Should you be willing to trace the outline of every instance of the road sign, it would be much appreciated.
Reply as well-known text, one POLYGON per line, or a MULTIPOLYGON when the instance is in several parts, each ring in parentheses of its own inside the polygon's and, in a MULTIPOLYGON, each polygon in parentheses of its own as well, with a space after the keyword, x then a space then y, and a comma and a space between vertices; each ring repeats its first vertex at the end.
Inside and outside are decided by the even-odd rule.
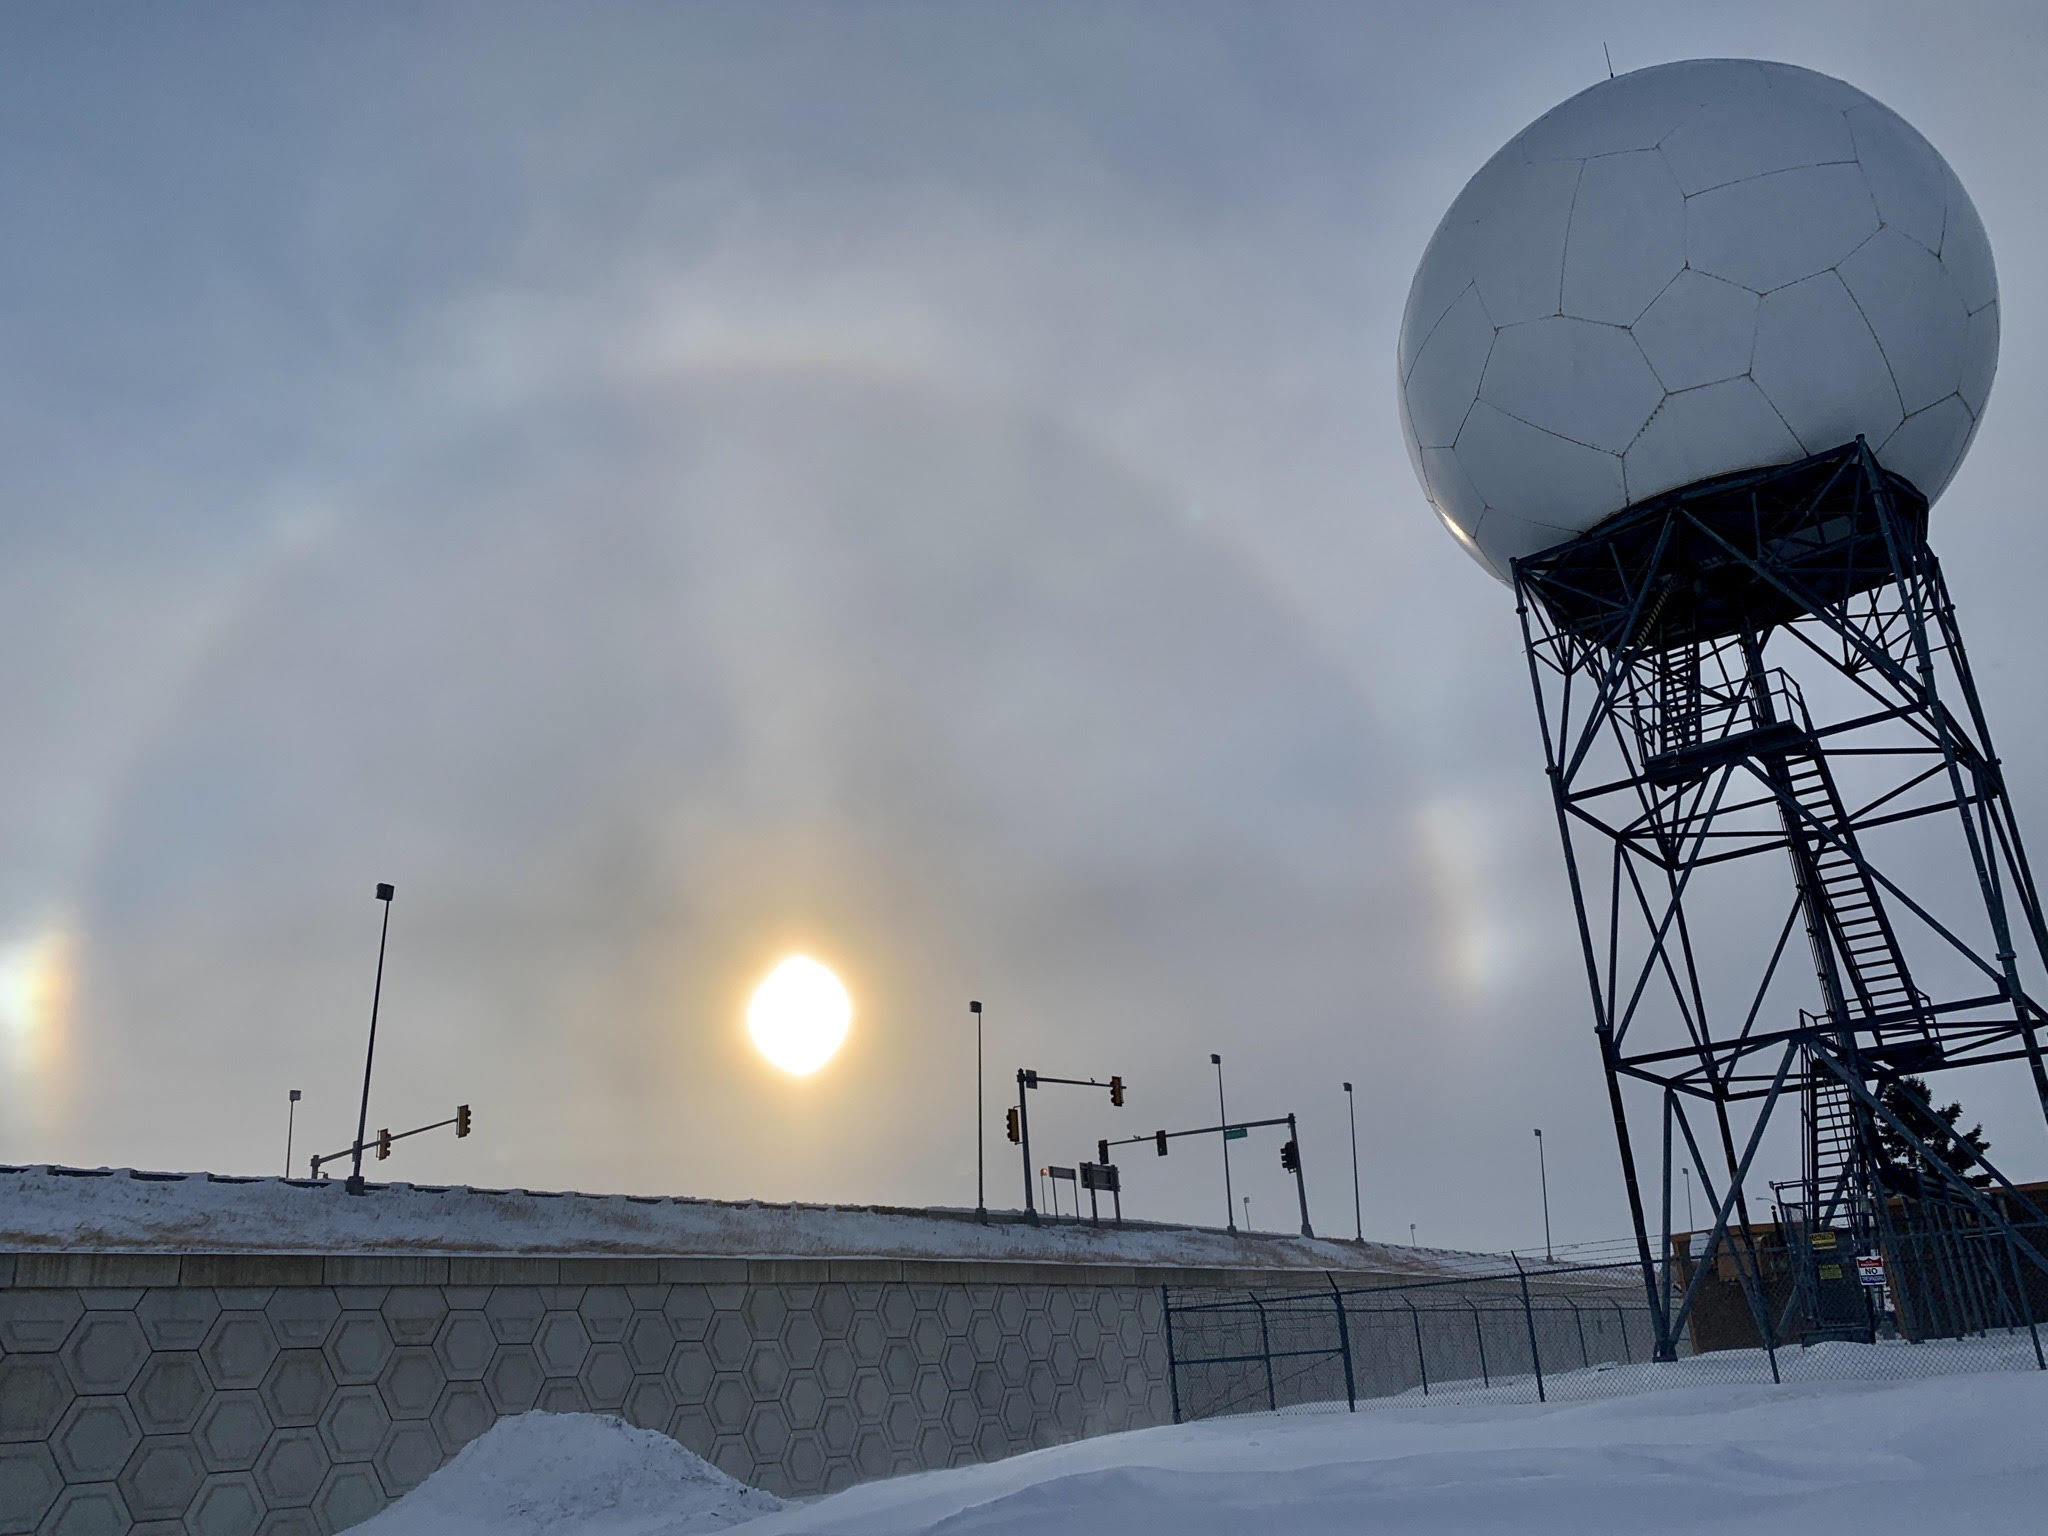
POLYGON ((1226 1127, 1223 1133, 1225 1141, 1243 1139, 1248 1136, 1248 1128, 1240 1126, 1226 1127))
POLYGON ((1081 1187, 1094 1191, 1115 1192, 1120 1191, 1119 1171, 1114 1165, 1083 1162, 1079 1167, 1081 1187))
POLYGON ((1885 1286, 1887 1282, 1883 1256, 1876 1254, 1858 1255, 1856 1262, 1858 1277, 1862 1285, 1867 1288, 1879 1288, 1885 1286))
POLYGON ((1077 1181, 1077 1172, 1073 1167, 1048 1166, 1047 1172, 1052 1179, 1073 1182, 1077 1181))

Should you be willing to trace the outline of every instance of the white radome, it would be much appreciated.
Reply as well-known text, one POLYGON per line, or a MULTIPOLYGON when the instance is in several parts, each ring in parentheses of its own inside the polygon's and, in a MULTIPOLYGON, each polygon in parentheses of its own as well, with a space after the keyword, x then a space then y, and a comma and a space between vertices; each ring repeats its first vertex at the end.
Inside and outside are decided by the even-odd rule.
POLYGON ((1989 242, 1969 197, 1944 159, 1899 115, 1845 83, 1806 69, 1755 60, 1701 60, 1661 66, 1605 80, 1552 110, 1510 141, 1467 184, 1433 235, 1410 289, 1399 342, 1400 409, 1410 452, 1427 497, 1461 545, 1503 580, 1510 561, 1578 535, 1628 505, 1708 477, 1797 460, 1864 436, 1882 463, 1934 501, 1952 477, 1978 427, 1996 368, 1999 337, 1996 277, 1989 242))

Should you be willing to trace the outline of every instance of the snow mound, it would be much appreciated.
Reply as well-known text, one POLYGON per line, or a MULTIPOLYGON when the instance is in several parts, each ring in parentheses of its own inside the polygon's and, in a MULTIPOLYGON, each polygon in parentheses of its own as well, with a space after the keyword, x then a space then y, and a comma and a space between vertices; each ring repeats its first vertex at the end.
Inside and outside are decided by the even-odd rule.
POLYGON ((365 1536, 528 1536, 571 1530, 582 1536, 693 1536, 786 1508, 783 1500, 737 1481, 663 1434, 634 1427, 613 1415, 530 1413, 503 1419, 397 1503, 355 1529, 365 1536))

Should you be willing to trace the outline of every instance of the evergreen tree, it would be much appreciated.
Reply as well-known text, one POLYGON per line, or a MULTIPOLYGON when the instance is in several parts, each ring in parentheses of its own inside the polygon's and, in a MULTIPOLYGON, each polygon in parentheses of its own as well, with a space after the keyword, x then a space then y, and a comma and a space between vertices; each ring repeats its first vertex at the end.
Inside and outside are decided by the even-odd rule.
MULTIPOLYGON (((1981 1123, 1965 1131, 1957 1128, 1963 1111, 1958 1101, 1934 1108, 1924 1079, 1907 1075, 1884 1083, 1879 1092, 1879 1101, 1918 1137, 1941 1162, 1959 1174, 1969 1175, 1979 1155, 1989 1148, 1981 1123)), ((1919 1153, 1887 1122, 1879 1118, 1876 1129, 1880 1150, 1888 1166, 1908 1171, 1919 1163, 1919 1153)))

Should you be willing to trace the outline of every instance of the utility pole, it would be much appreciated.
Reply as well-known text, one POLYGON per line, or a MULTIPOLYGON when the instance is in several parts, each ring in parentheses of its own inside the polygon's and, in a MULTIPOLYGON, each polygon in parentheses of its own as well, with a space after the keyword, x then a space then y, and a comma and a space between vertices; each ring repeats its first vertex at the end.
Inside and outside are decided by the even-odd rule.
POLYGON ((1033 1203, 1032 1178, 1032 1166, 1029 1147, 1027 1087, 1035 1086, 1037 1073, 1020 1068, 1016 1074, 1018 1089, 1017 1118, 1023 1170, 1026 1211, 1026 1219, 1035 1225, 1039 1218, 1033 1203))
POLYGON ((1539 1155, 1539 1173, 1541 1182, 1546 1254, 1546 1260, 1554 1262, 1554 1255, 1552 1249, 1550 1216, 1547 1197, 1547 1167, 1544 1154, 1543 1131, 1537 1127, 1534 1131, 1539 1155))
POLYGON ((284 1169, 284 1177, 289 1178, 292 1154, 296 1104, 301 1100, 301 1090, 294 1088, 288 1092, 288 1121, 287 1150, 284 1169))
POLYGON ((1347 1111, 1350 1123, 1351 1149, 1354 1180, 1354 1208, 1356 1227, 1356 1240, 1362 1244, 1362 1205, 1360 1194, 1359 1169, 1355 1114, 1355 1096, 1352 1082, 1344 1081, 1343 1089, 1347 1097, 1347 1111))
POLYGON ((349 1195, 363 1195, 365 1190, 361 1169, 379 1006, 391 901, 396 891, 391 883, 378 883, 375 890, 376 899, 383 903, 383 913, 366 1063, 358 1127, 353 1147, 352 1172, 344 1187, 349 1195))
POLYGON ((988 1219, 985 1198, 985 1144, 983 1046, 983 1011, 981 1001, 971 1000, 969 1006, 975 1024, 977 1052, 976 1132, 977 1150, 977 1217, 984 1224, 988 1219))
POLYGON ((1223 1167, 1226 1189, 1226 1214, 1227 1230, 1233 1234, 1237 1231, 1231 1185, 1229 1150, 1229 1124, 1224 1102, 1223 1077, 1220 1054, 1212 1053, 1211 1060, 1216 1069, 1219 1100, 1219 1122, 1224 1128, 1222 1148, 1223 1152, 1223 1167))

